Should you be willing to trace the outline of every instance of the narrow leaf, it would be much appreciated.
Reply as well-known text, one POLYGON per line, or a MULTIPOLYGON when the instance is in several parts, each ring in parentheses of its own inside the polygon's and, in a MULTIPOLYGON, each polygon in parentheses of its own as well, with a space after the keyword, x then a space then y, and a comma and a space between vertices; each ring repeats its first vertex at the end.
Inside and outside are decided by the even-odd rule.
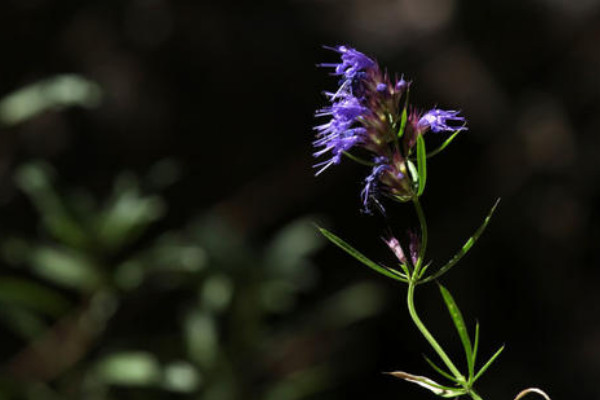
POLYGON ((418 285, 419 284, 425 283, 439 278, 449 270, 461 260, 463 256, 465 256, 482 234, 486 228, 490 221, 501 199, 498 199, 487 215, 483 223, 471 237, 467 241, 459 251, 459 252, 455 254, 447 264, 442 267, 435 273, 423 279, 418 281, 418 285))
POLYGON ((473 371, 472 346, 464 320, 461 312, 449 291, 444 286, 440 285, 439 286, 440 291, 459 335, 465 352, 469 371, 473 371))
POLYGON ((436 365, 433 361, 428 358, 429 357, 424 356, 425 359, 428 364, 437 372, 441 375, 450 380, 456 383, 458 383, 458 381, 452 375, 436 365))
POLYGON ((397 378, 406 380, 406 381, 414 383, 431 391, 438 396, 446 398, 450 398, 457 397, 466 393, 466 389, 449 387, 441 385, 434 381, 426 377, 422 376, 418 376, 410 374, 400 371, 396 371, 392 372, 386 373, 397 378))
POLYGON ((479 371, 475 376, 472 382, 474 383, 489 367, 501 353, 504 349, 504 345, 497 351, 493 355, 479 371))
MULTIPOLYGON (((472 355, 472 365, 474 366, 476 363, 478 349, 479 343, 479 329, 480 327, 478 322, 476 323, 474 341, 472 355)), ((469 375, 472 379, 474 371, 470 369, 469 374, 469 375)))
POLYGON ((436 149, 428 154, 427 153, 427 158, 430 158, 438 154, 451 144, 451 143, 462 130, 456 130, 451 136, 446 139, 446 141, 436 149))
POLYGON ((422 135, 417 135, 417 156, 418 178, 418 188, 417 195, 420 196, 423 194, 425 187, 427 175, 426 164, 426 154, 425 143, 422 135))
POLYGON ((346 151, 344 151, 343 154, 350 159, 362 165, 371 167, 377 164, 374 163, 366 160, 365 160, 346 151))
POLYGON ((408 115, 407 107, 406 105, 403 109, 401 116, 400 129, 399 127, 398 135, 397 133, 398 138, 402 138, 404 134, 408 115))
POLYGON ((369 259, 346 242, 334 234, 327 230, 319 227, 320 232, 329 240, 340 248, 365 265, 377 272, 383 275, 396 280, 404 282, 408 282, 406 276, 398 271, 378 264, 369 259))

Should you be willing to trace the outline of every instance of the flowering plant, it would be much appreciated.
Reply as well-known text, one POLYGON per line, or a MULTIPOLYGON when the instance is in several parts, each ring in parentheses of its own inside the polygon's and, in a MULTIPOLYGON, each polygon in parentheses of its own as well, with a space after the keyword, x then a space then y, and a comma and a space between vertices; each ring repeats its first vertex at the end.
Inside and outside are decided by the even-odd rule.
MULTIPOLYGON (((427 177, 427 160, 447 148, 458 134, 467 130, 466 121, 459 111, 434 108, 423 113, 409 104, 410 83, 402 77, 391 79, 387 71, 381 69, 376 61, 355 49, 345 46, 329 47, 341 56, 341 62, 320 64, 319 66, 333 68, 333 74, 339 77, 339 86, 335 92, 324 92, 330 104, 316 112, 317 117, 327 117, 328 121, 316 127, 315 157, 322 158, 315 166, 319 175, 332 166, 339 164, 344 157, 370 167, 371 171, 364 180, 364 187, 361 193, 363 210, 370 214, 377 210, 386 215, 380 200, 384 197, 400 203, 413 203, 420 225, 419 234, 409 232, 407 245, 393 235, 383 239, 397 259, 397 265, 393 267, 374 262, 336 235, 321 227, 320 232, 332 242, 366 266, 387 277, 408 285, 406 301, 410 317, 441 361, 440 365, 426 358, 432 368, 451 383, 441 384, 427 377, 396 371, 389 374, 424 387, 440 397, 451 398, 466 395, 475 400, 483 399, 473 388, 477 381, 503 351, 503 345, 482 364, 478 363, 479 324, 476 324, 472 337, 457 305, 448 289, 438 283, 440 291, 461 341, 466 356, 466 372, 460 370, 421 320, 415 308, 415 290, 420 285, 437 280, 454 266, 467 254, 486 228, 499 202, 497 200, 481 225, 459 250, 445 265, 435 268, 425 262, 428 238, 427 222, 419 199, 424 193, 427 177), (449 135, 433 152, 426 149, 425 138, 429 133, 449 135)), ((518 394, 516 400, 530 393, 536 393, 550 400, 544 392, 536 388, 529 388, 518 394)))

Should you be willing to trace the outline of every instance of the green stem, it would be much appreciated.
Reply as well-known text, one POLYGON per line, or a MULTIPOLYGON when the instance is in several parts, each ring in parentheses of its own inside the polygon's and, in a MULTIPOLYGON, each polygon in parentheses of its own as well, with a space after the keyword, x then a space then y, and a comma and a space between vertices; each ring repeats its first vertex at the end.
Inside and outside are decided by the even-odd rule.
POLYGON ((423 263, 424 257, 426 251, 428 239, 428 232, 427 225, 424 213, 421 205, 419 200, 416 196, 413 201, 419 221, 421 230, 421 241, 419 249, 418 257, 414 275, 414 276, 417 281, 419 277, 418 273, 423 263))
POLYGON ((457 380, 462 387, 466 389, 468 394, 474 400, 483 400, 470 386, 471 382, 468 382, 451 360, 441 346, 429 331, 421 320, 416 311, 414 303, 414 294, 416 285, 420 277, 420 270, 422 266, 428 242, 428 230, 425 215, 419 200, 416 196, 413 201, 420 225, 421 233, 421 242, 419 250, 418 257, 412 276, 409 277, 409 284, 407 298, 407 302, 409 313, 414 323, 424 337, 457 380))
POLYGON ((424 337, 457 380, 464 386, 466 382, 464 377, 450 359, 446 353, 422 322, 417 313, 414 304, 414 298, 415 282, 411 280, 409 283, 407 298, 407 302, 409 313, 414 323, 424 337))

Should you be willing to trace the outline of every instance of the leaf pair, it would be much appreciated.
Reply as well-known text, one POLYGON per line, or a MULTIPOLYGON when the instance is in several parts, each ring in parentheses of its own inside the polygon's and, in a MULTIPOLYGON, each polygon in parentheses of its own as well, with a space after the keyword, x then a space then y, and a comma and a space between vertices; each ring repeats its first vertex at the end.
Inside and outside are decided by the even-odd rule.
MULTIPOLYGON (((439 289, 461 340, 464 349, 467 362, 468 374, 467 384, 470 388, 496 359, 504 349, 504 345, 483 365, 476 374, 475 369, 479 342, 479 323, 476 324, 475 333, 473 342, 472 343, 461 312, 449 291, 445 287, 440 284, 439 289)), ((455 380, 454 378, 433 364, 431 361, 427 360, 437 372, 450 379, 455 380)))

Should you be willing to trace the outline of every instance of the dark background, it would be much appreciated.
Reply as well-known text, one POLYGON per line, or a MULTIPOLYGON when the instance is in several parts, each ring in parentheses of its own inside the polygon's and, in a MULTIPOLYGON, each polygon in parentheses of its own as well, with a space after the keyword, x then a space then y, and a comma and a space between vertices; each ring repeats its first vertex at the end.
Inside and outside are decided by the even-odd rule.
MULTIPOLYGON (((376 58, 383 65, 412 79, 412 102, 422 107, 460 108, 469 121, 469 131, 430 163, 424 206, 430 222, 431 259, 438 262, 448 259, 475 229, 497 197, 503 198, 491 226, 462 264, 443 279, 469 320, 482 323, 482 361, 504 342, 507 350, 478 385, 485 399, 509 399, 526 386, 540 386, 555 399, 597 399, 600 364, 600 302, 598 261, 600 176, 600 3, 593 0, 474 1, 470 0, 383 0, 177 1, 155 0, 92 1, 6 0, 0 6, 0 94, 4 96, 34 82, 63 73, 75 73, 97 83, 103 90, 102 104, 95 108, 72 107, 46 111, 24 122, 0 128, 0 233, 6 241, 15 236, 48 243, 33 204, 14 184, 14 171, 34 159, 52 165, 59 192, 81 187, 100 200, 108 197, 115 177, 125 169, 141 176, 166 157, 178 166, 178 180, 159 194, 167 206, 165 216, 113 257, 120 258, 144 246, 168 230, 178 229, 197 216, 209 213, 228 223, 241 241, 261 249, 285 223, 303 216, 325 224, 377 260, 389 257, 379 238, 386 229, 380 218, 361 215, 359 193, 366 170, 346 162, 314 179, 312 151, 314 111, 326 102, 320 92, 334 88, 336 80, 314 65, 337 58, 321 45, 349 44, 376 58)), ((301 295, 288 317, 301 316, 294 325, 281 316, 265 316, 266 326, 277 325, 290 337, 311 321, 309 315, 329 293, 363 280, 373 284, 385 301, 375 314, 341 329, 292 344, 293 354, 321 353, 331 385, 322 391, 294 398, 433 398, 427 392, 379 373, 396 369, 431 375, 420 353, 432 354, 409 321, 403 302, 404 288, 373 274, 329 244, 311 258, 319 281, 301 295)), ((58 398, 81 398, 76 374, 107 348, 134 347, 149 335, 169 337, 177 328, 159 316, 175 312, 182 301, 178 291, 162 300, 150 284, 108 322, 108 327, 79 359, 50 378, 36 378, 25 372, 18 379, 39 381, 58 398)), ((434 286, 417 293, 417 305, 424 319, 453 355, 460 356, 459 342, 434 286)), ((6 329, 0 338, 7 398, 24 398, 20 387, 12 388, 14 358, 31 344, 6 329)), ((248 359, 235 373, 247 389, 231 398, 258 398, 267 381, 278 381, 281 371, 254 376, 248 359)), ((203 398, 203 389, 177 395, 158 389, 112 389, 105 398, 203 398)), ((48 330, 79 307, 81 295, 51 284, 71 302, 63 313, 45 321, 48 330)), ((410 210, 399 210, 391 222, 399 232, 416 224, 410 210)), ((4 274, 42 281, 4 262, 4 274)), ((164 341, 141 345, 146 351, 164 355, 164 341)), ((253 362, 267 354, 256 350, 253 362)), ((281 363, 299 363, 291 356, 281 363)))

